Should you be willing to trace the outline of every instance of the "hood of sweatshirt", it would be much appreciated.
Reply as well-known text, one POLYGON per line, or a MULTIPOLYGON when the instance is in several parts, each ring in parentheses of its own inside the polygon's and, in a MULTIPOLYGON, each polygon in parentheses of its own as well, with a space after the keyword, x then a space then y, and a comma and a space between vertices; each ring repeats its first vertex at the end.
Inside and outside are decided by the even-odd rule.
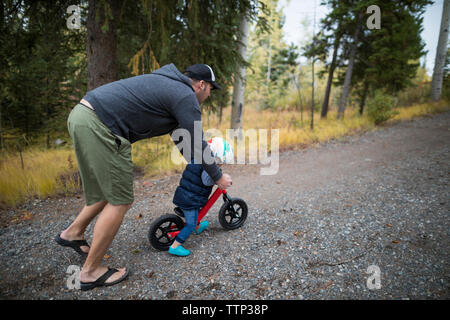
POLYGON ((155 74, 167 77, 174 80, 179 81, 185 84, 191 88, 194 92, 190 79, 179 71, 173 63, 169 64, 168 64, 153 72, 152 74, 155 74))

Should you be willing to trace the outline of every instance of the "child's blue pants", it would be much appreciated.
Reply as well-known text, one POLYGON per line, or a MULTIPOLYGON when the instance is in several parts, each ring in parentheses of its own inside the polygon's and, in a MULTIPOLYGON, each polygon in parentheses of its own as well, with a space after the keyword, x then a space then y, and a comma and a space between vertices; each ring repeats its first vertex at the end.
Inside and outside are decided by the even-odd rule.
POLYGON ((175 239, 177 241, 180 243, 184 243, 187 239, 193 232, 195 229, 197 225, 198 214, 199 210, 197 209, 193 209, 195 210, 183 210, 184 215, 185 217, 185 221, 186 223, 184 227, 179 233, 175 239))

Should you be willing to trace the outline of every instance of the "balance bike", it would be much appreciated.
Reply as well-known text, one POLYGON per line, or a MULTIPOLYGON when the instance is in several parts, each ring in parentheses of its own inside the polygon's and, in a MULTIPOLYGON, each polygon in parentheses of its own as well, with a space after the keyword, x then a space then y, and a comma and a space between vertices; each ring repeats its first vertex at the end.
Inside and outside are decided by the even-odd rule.
MULTIPOLYGON (((222 194, 224 202, 219 211, 219 222, 224 229, 231 230, 241 227, 247 218, 248 208, 244 200, 237 198, 231 198, 224 189, 217 188, 213 194, 209 198, 204 207, 199 211, 198 216, 197 225, 202 220, 220 196, 222 194)), ((185 224, 183 211, 177 206, 174 210, 176 214, 167 214, 160 217, 153 222, 149 230, 148 237, 151 245, 156 249, 163 251, 167 251, 174 241, 179 232, 183 229, 185 224)))

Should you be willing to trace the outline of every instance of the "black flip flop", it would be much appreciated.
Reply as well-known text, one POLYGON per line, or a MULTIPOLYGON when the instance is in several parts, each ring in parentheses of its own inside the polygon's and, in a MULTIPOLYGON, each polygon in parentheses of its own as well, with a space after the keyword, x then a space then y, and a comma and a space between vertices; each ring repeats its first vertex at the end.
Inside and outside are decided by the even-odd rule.
POLYGON ((81 250, 81 246, 86 246, 90 247, 86 240, 73 240, 71 241, 63 239, 59 236, 61 235, 59 233, 55 238, 55 240, 59 245, 64 246, 70 247, 72 248, 78 253, 84 257, 85 257, 89 254, 81 250))
POLYGON ((84 282, 80 281, 81 289, 83 291, 91 290, 97 287, 106 286, 111 286, 116 284, 124 280, 128 277, 129 273, 129 270, 127 269, 125 274, 120 278, 119 279, 109 283, 104 282, 111 276, 111 275, 117 272, 119 272, 120 271, 114 268, 108 268, 108 271, 107 271, 95 281, 93 282, 84 282))

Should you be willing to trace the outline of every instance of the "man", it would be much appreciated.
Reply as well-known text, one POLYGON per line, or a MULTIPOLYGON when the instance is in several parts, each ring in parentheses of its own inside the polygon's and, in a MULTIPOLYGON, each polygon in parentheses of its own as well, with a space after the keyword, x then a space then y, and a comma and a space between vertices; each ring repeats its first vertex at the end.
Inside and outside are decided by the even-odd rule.
MULTIPOLYGON (((133 167, 131 159, 131 144, 139 140, 170 133, 178 128, 187 130, 192 136, 191 151, 202 149, 202 155, 211 154, 208 144, 202 139, 202 146, 194 146, 194 121, 201 121, 200 105, 209 97, 211 89, 221 89, 216 82, 213 71, 207 64, 198 64, 188 67, 183 75, 174 65, 169 64, 149 74, 132 77, 107 84, 88 92, 78 105, 73 109, 68 119, 68 129, 74 144, 85 196, 86 204, 72 224, 54 239, 59 245, 71 247, 81 254, 87 257, 80 274, 81 290, 89 290, 96 287, 113 285, 125 279, 130 271, 125 268, 107 268, 101 265, 102 258, 118 231, 125 213, 129 210, 134 199, 133 190, 133 167), (97 216, 91 247, 84 239, 84 233, 88 225, 97 216)), ((232 184, 231 176, 222 173, 216 164, 204 160, 202 156, 202 166, 219 187, 225 189, 232 184)))

